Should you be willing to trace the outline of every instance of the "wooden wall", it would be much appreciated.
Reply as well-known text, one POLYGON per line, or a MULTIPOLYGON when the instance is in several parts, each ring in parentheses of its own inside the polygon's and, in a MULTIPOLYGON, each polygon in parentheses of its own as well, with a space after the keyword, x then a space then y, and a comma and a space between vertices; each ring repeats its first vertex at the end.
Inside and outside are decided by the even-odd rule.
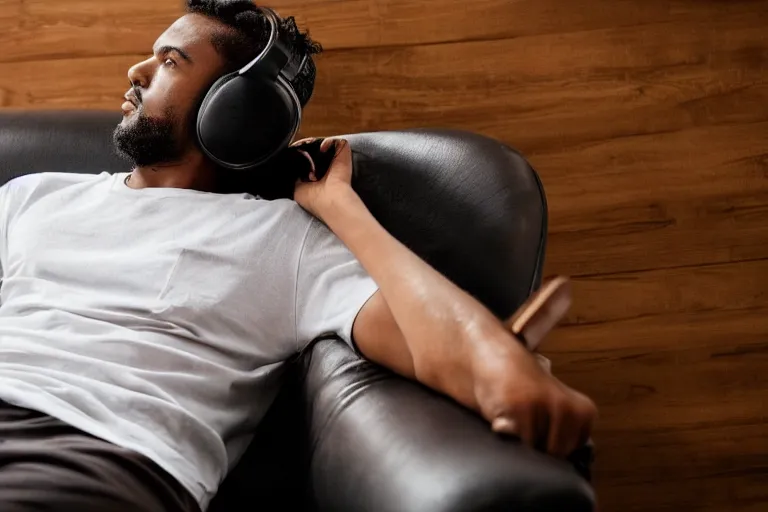
MULTIPOLYGON (((575 277, 576 304, 566 323, 549 341, 548 351, 561 378, 594 396, 601 409, 595 481, 603 511, 768 511, 768 271, 768 0, 274 0, 271 5, 309 27, 327 51, 319 62, 318 91, 306 115, 304 135, 321 135, 423 126, 455 127, 484 133, 520 148, 542 175, 552 214, 547 273, 566 273, 575 277)), ((0 0, 0 107, 119 109, 129 66, 150 51, 154 39, 181 11, 179 0, 0 0)))

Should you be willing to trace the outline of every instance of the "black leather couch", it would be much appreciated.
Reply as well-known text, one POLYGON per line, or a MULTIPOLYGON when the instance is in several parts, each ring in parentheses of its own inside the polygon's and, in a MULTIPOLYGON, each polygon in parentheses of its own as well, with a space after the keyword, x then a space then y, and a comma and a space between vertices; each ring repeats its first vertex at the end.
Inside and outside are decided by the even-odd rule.
MULTIPOLYGON (((588 446, 574 453, 567 464, 494 434, 481 418, 439 395, 362 360, 337 339, 318 342, 292 362, 289 381, 268 414, 247 453, 223 484, 209 511, 317 510, 389 512, 498 511, 592 511, 596 500, 588 482, 591 451, 588 446)), ((537 175, 517 152, 493 140, 465 132, 438 130, 419 130, 348 135, 355 155, 354 185, 372 212, 391 233, 502 317, 510 315, 540 283, 546 242, 547 214, 544 192, 537 175)), ((120 115, 102 112, 26 112, 0 111, 0 184, 20 175, 48 171, 90 173, 127 171, 130 167, 113 154, 110 135, 120 115)))

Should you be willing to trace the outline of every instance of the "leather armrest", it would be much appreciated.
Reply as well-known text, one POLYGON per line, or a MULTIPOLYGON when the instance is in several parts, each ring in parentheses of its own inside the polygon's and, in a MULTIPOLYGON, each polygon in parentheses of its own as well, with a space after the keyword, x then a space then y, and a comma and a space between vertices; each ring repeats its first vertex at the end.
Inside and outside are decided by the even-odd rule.
POLYGON ((307 369, 304 391, 308 417, 310 453, 309 495, 317 509, 331 511, 408 512, 512 510, 519 511, 593 511, 594 495, 589 484, 570 465, 533 450, 512 439, 504 439, 494 434, 482 418, 424 387, 396 376, 364 360, 338 340, 328 340, 315 344, 305 362, 307 369))

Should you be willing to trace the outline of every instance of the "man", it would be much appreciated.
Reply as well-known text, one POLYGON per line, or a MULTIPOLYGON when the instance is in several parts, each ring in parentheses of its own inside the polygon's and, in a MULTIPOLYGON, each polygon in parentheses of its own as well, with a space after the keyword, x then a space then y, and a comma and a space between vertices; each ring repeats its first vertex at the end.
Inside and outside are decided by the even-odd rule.
MULTIPOLYGON (((280 386, 283 363, 321 334, 335 333, 367 358, 448 395, 484 416, 496 432, 514 435, 557 456, 565 456, 588 438, 596 410, 592 401, 549 375, 493 314, 390 236, 375 220, 350 186, 351 156, 345 141, 325 140, 322 149, 338 155, 324 179, 297 183, 293 199, 266 201, 247 193, 220 193, 223 174, 198 149, 189 128, 202 93, 223 74, 247 62, 264 47, 266 24, 249 1, 189 0, 187 13, 158 38, 151 57, 129 69, 132 88, 114 139, 118 149, 135 163, 132 173, 92 174, 44 173, 14 179, 0 189, 0 259, 3 275, 0 315, 0 509, 6 512, 41 510, 186 512, 205 510, 223 478, 240 457, 280 386)), ((288 19, 280 24, 298 54, 316 54, 320 49, 288 19)), ((303 104, 311 97, 315 69, 312 61, 292 84, 303 104)))

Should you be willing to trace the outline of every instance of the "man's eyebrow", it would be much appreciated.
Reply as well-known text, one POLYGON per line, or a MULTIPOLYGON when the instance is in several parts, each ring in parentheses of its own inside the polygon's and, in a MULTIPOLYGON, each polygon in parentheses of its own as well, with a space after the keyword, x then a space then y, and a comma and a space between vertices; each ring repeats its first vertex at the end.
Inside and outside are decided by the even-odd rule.
POLYGON ((156 54, 166 54, 170 52, 174 52, 181 56, 185 60, 189 63, 193 63, 191 57, 185 52, 181 49, 174 46, 167 45, 157 48, 154 50, 156 54))

